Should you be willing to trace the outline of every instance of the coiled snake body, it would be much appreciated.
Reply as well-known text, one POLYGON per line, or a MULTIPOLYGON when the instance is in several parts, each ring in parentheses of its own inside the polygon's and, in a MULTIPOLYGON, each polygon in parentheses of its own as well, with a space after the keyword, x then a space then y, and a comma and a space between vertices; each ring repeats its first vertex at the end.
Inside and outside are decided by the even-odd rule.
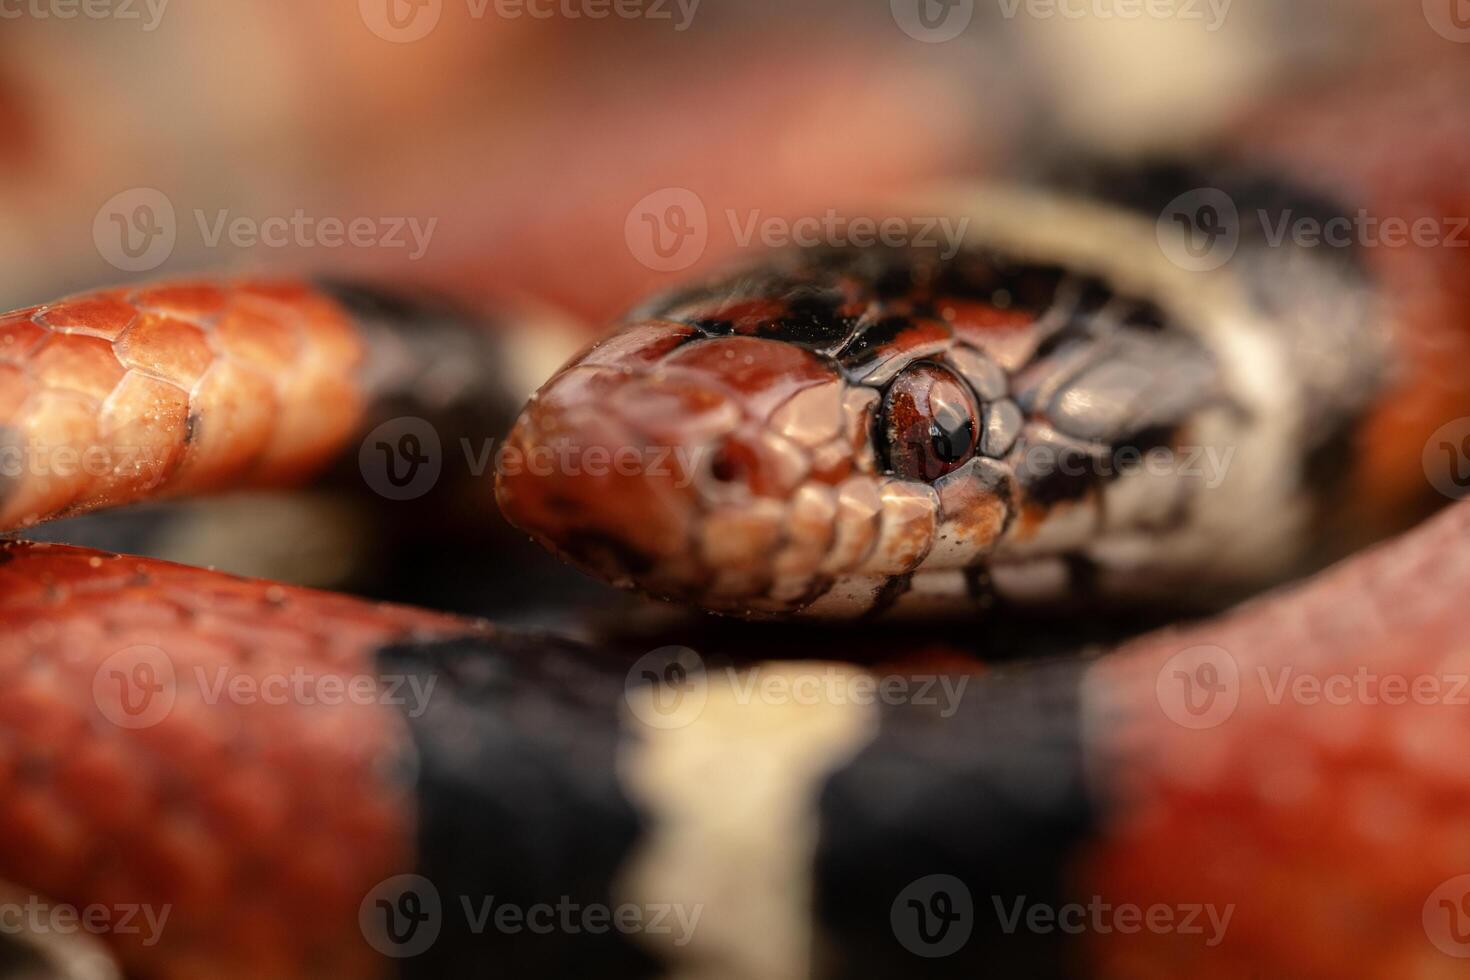
MULTIPOLYGON (((919 642, 880 668, 843 663, 843 633, 802 661, 707 671, 678 649, 636 666, 595 648, 454 617, 61 545, 7 541, 0 556, 0 753, 0 879, 55 902, 169 909, 159 935, 107 931, 109 954, 137 976, 580 974, 769 977, 938 974, 1258 977, 1463 976, 1470 902, 1466 718, 1453 689, 1470 665, 1457 614, 1470 587, 1463 504, 1376 549, 1222 617, 1143 636, 1105 654, 987 669, 919 642), (699 910, 693 931, 488 928, 468 912, 486 895, 506 905, 699 910), (751 698, 747 678, 796 689, 814 675, 842 690, 943 676, 959 694, 941 710, 925 698, 751 698), (220 697, 298 673, 350 697, 220 697), (415 683, 428 697, 411 712, 386 689, 415 683), (656 680, 681 670, 675 695, 640 684, 647 666, 656 680)), ((1253 215, 1344 213, 1343 199, 1388 216, 1453 215, 1470 141, 1442 139, 1397 175, 1341 131, 1409 132, 1387 95, 1348 111, 1259 123, 1250 154, 1203 182, 1166 169, 1101 184, 1101 193, 943 191, 913 204, 972 219, 958 256, 886 249, 785 254, 654 301, 548 381, 517 420, 508 444, 524 462, 545 448, 584 462, 634 448, 633 466, 502 469, 497 498, 509 519, 597 576, 719 611, 764 616, 970 616, 975 631, 1019 608, 1222 604, 1409 524, 1460 463, 1453 421, 1470 407, 1464 260, 1442 249, 1286 249, 1264 240, 1253 215), (1200 186, 1222 193, 1244 217, 1228 261, 1192 269, 1206 223, 1155 220, 1200 186)), ((158 495, 300 480, 351 447, 383 410, 493 402, 499 344, 434 311, 341 287, 230 280, 89 293, 0 318, 0 417, 16 460, 0 501, 6 528, 158 495), (423 369, 449 346, 470 380, 453 392, 422 393, 423 369)), ((1439 134, 1437 105, 1419 92, 1411 132, 1439 134)))

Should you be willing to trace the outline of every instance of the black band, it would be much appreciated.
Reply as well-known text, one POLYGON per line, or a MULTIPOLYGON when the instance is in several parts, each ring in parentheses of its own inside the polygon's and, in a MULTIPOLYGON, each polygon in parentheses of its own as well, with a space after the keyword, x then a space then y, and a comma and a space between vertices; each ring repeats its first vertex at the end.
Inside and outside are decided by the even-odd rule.
POLYGON ((957 698, 933 699, 955 710, 951 716, 910 703, 882 707, 880 733, 852 762, 830 777, 820 797, 820 840, 815 866, 816 917, 824 976, 894 977, 1070 976, 1070 949, 1065 934, 1027 930, 1025 910, 1038 904, 1055 909, 1069 901, 1068 879, 1076 853, 1091 837, 1098 820, 1085 785, 1079 692, 1087 661, 1073 660, 1023 665, 972 678, 957 698))
POLYGON ((599 926, 601 911, 587 919, 587 910, 617 908, 610 888, 640 832, 640 819, 620 788, 615 763, 625 667, 589 648, 543 635, 499 632, 448 641, 402 644, 379 651, 379 672, 390 681, 412 677, 435 686, 415 712, 404 712, 418 754, 418 873, 433 886, 440 911, 438 933, 427 948, 399 961, 406 977, 640 977, 654 974, 652 961, 628 934, 599 926), (502 908, 510 918, 496 920, 502 908))

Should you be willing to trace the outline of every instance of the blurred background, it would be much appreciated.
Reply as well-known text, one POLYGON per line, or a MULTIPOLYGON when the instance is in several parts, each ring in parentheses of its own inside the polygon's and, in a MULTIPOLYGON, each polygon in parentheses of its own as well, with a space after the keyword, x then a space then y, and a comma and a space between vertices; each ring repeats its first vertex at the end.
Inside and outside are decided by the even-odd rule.
POLYGON ((694 191, 711 217, 705 263, 734 248, 725 209, 770 216, 814 214, 937 177, 1023 169, 1028 158, 1063 147, 1118 151, 1199 141, 1262 94, 1336 76, 1350 60, 1462 56, 1411 3, 1365 0, 759 0, 266 0, 201 4, 161 0, 2 0, 0 13, 0 253, 0 301, 12 306, 134 277, 220 269, 336 270, 430 281, 459 290, 526 293, 592 320, 606 319, 674 273, 648 269, 630 249, 624 225, 639 200, 671 187, 694 191), (258 223, 300 214, 307 219, 372 219, 382 240, 397 220, 433 228, 426 247, 310 241, 294 233, 281 245, 229 233, 236 218, 258 223), (118 215, 142 242, 138 205, 165 219, 163 200, 172 208, 173 244, 132 258, 115 256, 118 215), (1128 11, 1172 10, 1172 16, 1127 16, 1128 11))
MULTIPOLYGON (((0 303, 12 308, 103 285, 179 274, 253 272, 328 274, 431 286, 473 301, 532 305, 589 334, 642 296, 732 256, 752 221, 850 210, 940 179, 1027 178, 1073 159, 1207 151, 1261 107, 1338 84, 1371 66, 1376 78, 1470 56, 1470 3, 1454 0, 1108 0, 214 0, 0 0, 0 303), (648 237, 668 230, 678 249, 648 237)), ((537 620, 533 597, 590 587, 514 541, 487 564, 484 539, 413 532, 411 546, 431 553, 436 576, 388 557, 382 515, 315 499, 305 504, 260 497, 187 506, 215 516, 178 527, 176 506, 149 524, 128 513, 126 535, 109 515, 44 531, 48 536, 499 616, 537 620), (489 586, 465 570, 514 565, 514 581, 489 586)), ((417 509, 449 527, 491 507, 484 492, 471 499, 433 495, 417 509)))

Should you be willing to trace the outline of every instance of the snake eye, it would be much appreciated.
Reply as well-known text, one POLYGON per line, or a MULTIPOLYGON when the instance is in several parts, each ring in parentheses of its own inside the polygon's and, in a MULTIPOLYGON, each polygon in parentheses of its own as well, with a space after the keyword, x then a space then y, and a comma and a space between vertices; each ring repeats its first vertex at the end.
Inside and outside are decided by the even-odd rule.
POLYGON ((902 478, 932 481, 958 467, 973 455, 980 427, 978 407, 969 386, 949 370, 932 364, 922 363, 906 369, 894 380, 884 398, 880 426, 886 441, 889 463, 893 472, 902 478))

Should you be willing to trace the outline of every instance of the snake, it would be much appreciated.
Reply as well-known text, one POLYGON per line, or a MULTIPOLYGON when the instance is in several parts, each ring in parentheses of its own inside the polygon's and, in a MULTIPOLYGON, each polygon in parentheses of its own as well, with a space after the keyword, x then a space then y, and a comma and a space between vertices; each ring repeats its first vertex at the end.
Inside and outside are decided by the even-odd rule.
POLYGON ((15 968, 86 977, 689 976, 1457 977, 1470 953, 1470 768, 1464 763, 1470 654, 1459 619, 1470 584, 1466 483, 1470 299, 1465 254, 1450 247, 1328 247, 1272 234, 1285 220, 1440 219, 1466 214, 1462 72, 1404 86, 1352 86, 1251 120, 1247 135, 1204 162, 1105 163, 1029 185, 922 189, 889 213, 964 217, 959 250, 883 244, 776 251, 654 297, 553 373, 526 402, 504 378, 516 356, 482 311, 371 285, 304 279, 201 278, 101 289, 0 316, 0 554, 1 873, 7 915, 37 907, 43 928, 5 928, 15 968), (395 419, 470 430, 513 415, 494 481, 477 482, 478 502, 596 579, 754 624, 752 648, 728 662, 673 641, 635 659, 592 640, 27 537, 26 530, 57 517, 231 487, 296 485, 348 458, 406 485, 430 455, 395 419), (1162 628, 1053 655, 984 662, 971 646, 1011 616, 1044 634, 1101 610, 1166 609, 1162 628), (779 657, 775 638, 801 621, 799 652, 779 657))

